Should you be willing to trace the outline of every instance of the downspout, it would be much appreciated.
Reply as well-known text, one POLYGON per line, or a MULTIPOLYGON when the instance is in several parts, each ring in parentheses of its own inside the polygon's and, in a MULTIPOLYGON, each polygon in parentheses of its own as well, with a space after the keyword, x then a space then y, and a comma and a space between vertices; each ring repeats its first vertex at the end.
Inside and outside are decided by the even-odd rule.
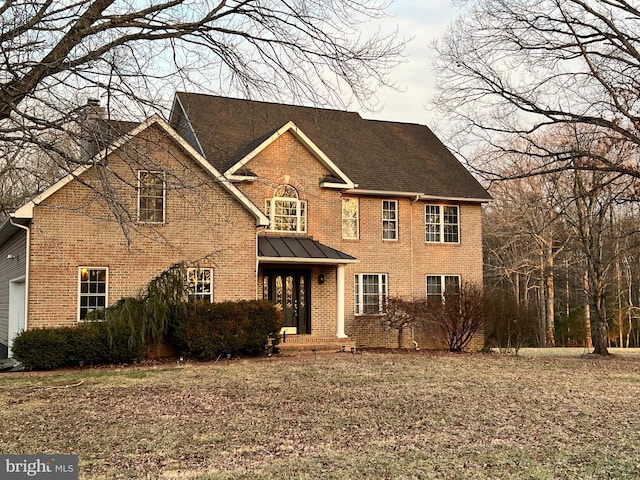
MULTIPOLYGON (((418 202, 421 196, 417 195, 411 200, 410 207, 410 262, 411 266, 410 269, 411 279, 410 283, 411 287, 411 296, 412 300, 415 300, 415 282, 414 275, 415 271, 414 260, 414 252, 413 209, 414 204, 418 202)), ((417 351, 419 350, 419 346, 415 338, 415 327, 412 323, 411 328, 411 338, 414 345, 414 349, 417 351)))
POLYGON ((10 224, 18 228, 25 230, 26 234, 25 259, 25 284, 24 327, 24 331, 28 330, 29 306, 30 278, 30 227, 14 223, 12 216, 9 216, 10 224))

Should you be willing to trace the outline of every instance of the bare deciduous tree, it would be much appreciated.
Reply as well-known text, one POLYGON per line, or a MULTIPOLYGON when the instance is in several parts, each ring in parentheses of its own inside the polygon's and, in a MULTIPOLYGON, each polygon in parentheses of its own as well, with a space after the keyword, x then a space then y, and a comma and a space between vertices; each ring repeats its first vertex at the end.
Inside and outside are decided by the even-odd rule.
POLYGON ((395 330, 397 333, 397 349, 405 349, 403 340, 406 330, 420 324, 424 320, 427 307, 427 303, 426 299, 409 299, 398 297, 389 297, 386 302, 384 315, 377 314, 360 316, 359 321, 366 323, 376 323, 386 330, 395 330))
POLYGON ((490 163, 476 165, 490 175, 496 172, 491 166, 499 154, 512 152, 515 144, 521 153, 543 158, 533 173, 553 172, 573 168, 572 159, 577 156, 598 161, 579 168, 609 170, 640 178, 640 156, 623 162, 596 151, 567 149, 538 142, 559 125, 580 125, 604 138, 640 146, 640 105, 639 101, 640 55, 640 39, 636 33, 640 12, 635 3, 624 0, 591 1, 587 0, 471 0, 467 2, 468 10, 436 45, 439 56, 436 62, 439 91, 435 102, 453 122, 456 132, 471 132, 483 145, 489 145, 483 158, 490 163))
MULTIPOLYGON (((606 298, 612 292, 610 286, 617 285, 618 309, 618 341, 622 345, 622 325, 621 269, 617 268, 617 278, 612 278, 624 252, 628 255, 635 250, 637 229, 634 222, 628 221, 637 181, 635 177, 602 169, 593 156, 583 157, 578 155, 573 159, 572 168, 565 171, 528 176, 526 172, 536 167, 535 161, 524 155, 510 154, 510 169, 503 175, 517 177, 494 184, 492 190, 497 203, 489 208, 488 216, 493 219, 487 230, 488 260, 493 269, 488 269, 491 278, 495 278, 496 268, 507 269, 509 265, 501 252, 514 250, 514 244, 524 261, 530 255, 544 259, 539 269, 534 271, 540 278, 540 291, 545 293, 547 325, 553 325, 554 308, 549 308, 555 300, 555 282, 552 278, 559 273, 555 266, 555 257, 560 256, 578 266, 581 274, 573 279, 574 285, 586 294, 584 309, 586 345, 591 347, 591 339, 596 353, 606 354, 609 340, 608 329, 613 304, 607 306, 606 298), (500 236, 502 230, 508 230, 508 234, 500 236)), ((600 138, 596 128, 557 128, 553 137, 544 139, 551 149, 555 146, 578 152, 589 151, 603 155, 622 163, 633 154, 625 143, 600 138)), ((521 261, 517 266, 522 277, 529 271, 522 267, 527 265, 521 261)), ((566 319, 570 316, 567 292, 566 319)), ((567 266, 566 283, 570 281, 567 266)))
POLYGON ((566 238, 561 235, 560 222, 562 214, 557 190, 554 185, 557 175, 535 176, 522 176, 524 172, 534 167, 531 158, 521 155, 514 154, 511 165, 503 171, 503 175, 518 177, 513 179, 493 184, 490 190, 496 201, 488 208, 486 227, 488 253, 494 261, 489 264, 501 269, 501 277, 506 277, 513 285, 516 280, 518 284, 514 290, 516 302, 528 303, 529 296, 527 291, 520 297, 520 282, 526 278, 524 291, 531 282, 540 292, 539 296, 542 311, 539 335, 542 344, 546 346, 555 346, 555 287, 554 280, 556 259, 563 251, 566 238), (515 249, 518 253, 507 263, 498 259, 506 260, 504 253, 515 249), (499 237, 507 237, 507 241, 499 241, 499 237), (532 274, 536 274, 536 278, 529 278, 532 274))
POLYGON ((484 321, 484 302, 483 291, 481 287, 473 284, 465 284, 456 292, 446 293, 444 299, 434 298, 428 302, 423 310, 422 325, 428 331, 436 332, 446 344, 451 352, 462 352, 467 348, 475 335, 482 329, 484 321))
MULTIPOLYGON (((320 104, 335 104, 354 99, 371 107, 372 91, 381 84, 388 84, 387 73, 397 61, 403 45, 396 32, 361 34, 359 28, 362 22, 384 16, 386 1, 339 0, 328 2, 317 0, 177 0, 132 2, 123 0, 81 0, 74 2, 36 0, 31 2, 2 2, 0 6, 0 167, 4 178, 21 179, 21 168, 34 175, 38 170, 31 157, 36 146, 38 155, 47 156, 53 171, 71 172, 88 157, 79 154, 81 136, 76 121, 87 98, 104 96, 108 118, 114 111, 122 118, 135 119, 166 108, 169 97, 176 88, 265 99, 290 100, 320 104), (64 137, 74 145, 63 148, 59 142, 64 137)), ((33 180, 27 191, 38 188, 37 181, 33 180)), ((8 192, 20 200, 23 193, 8 192)))

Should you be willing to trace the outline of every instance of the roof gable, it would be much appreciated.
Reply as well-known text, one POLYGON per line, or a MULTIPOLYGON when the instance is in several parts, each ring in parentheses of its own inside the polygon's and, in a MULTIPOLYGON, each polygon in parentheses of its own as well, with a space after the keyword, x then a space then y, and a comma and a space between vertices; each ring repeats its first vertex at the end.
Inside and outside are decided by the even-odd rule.
POLYGON ((284 134, 288 132, 292 134, 330 173, 335 180, 331 185, 339 186, 339 188, 346 188, 351 189, 357 187, 348 177, 345 173, 341 171, 329 157, 317 147, 314 142, 300 130, 294 122, 289 121, 267 138, 255 148, 241 159, 225 172, 225 175, 232 180, 237 172, 260 153, 284 134))
POLYGON ((258 225, 263 226, 269 225, 269 219, 235 186, 206 160, 174 130, 171 126, 158 115, 153 115, 126 134, 122 136, 94 156, 93 160, 82 166, 58 181, 33 199, 15 211, 11 216, 15 218, 33 218, 33 208, 39 204, 92 167, 97 162, 116 151, 126 143, 150 127, 155 125, 165 132, 181 149, 219 181, 221 185, 245 207, 255 218, 258 225))
POLYGON ((228 173, 256 151, 280 129, 289 124, 295 125, 297 132, 303 133, 315 150, 328 158, 337 170, 355 186, 349 190, 364 192, 380 192, 388 194, 406 193, 427 198, 454 199, 462 201, 487 201, 492 197, 426 126, 413 124, 367 120, 353 112, 286 105, 188 93, 178 93, 177 98, 182 112, 171 119, 188 119, 188 123, 207 160, 219 170, 228 173))

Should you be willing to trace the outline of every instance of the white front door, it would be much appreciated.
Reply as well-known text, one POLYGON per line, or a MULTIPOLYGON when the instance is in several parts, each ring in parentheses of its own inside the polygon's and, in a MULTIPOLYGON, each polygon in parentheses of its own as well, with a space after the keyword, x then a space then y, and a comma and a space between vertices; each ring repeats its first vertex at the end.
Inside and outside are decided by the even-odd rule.
POLYGON ((25 326, 25 278, 23 277, 9 281, 9 307, 8 330, 8 341, 9 355, 11 358, 11 349, 13 340, 17 334, 24 330, 25 326))

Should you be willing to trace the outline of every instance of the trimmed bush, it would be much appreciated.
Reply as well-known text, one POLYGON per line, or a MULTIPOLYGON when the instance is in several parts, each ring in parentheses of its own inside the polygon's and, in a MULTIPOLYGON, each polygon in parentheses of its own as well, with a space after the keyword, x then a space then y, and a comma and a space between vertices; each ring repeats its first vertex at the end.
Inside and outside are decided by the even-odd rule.
MULTIPOLYGON (((14 357, 30 369, 39 370, 53 369, 65 366, 130 363, 143 357, 147 339, 154 339, 159 332, 151 333, 147 325, 150 302, 144 299, 122 299, 115 306, 99 313, 105 321, 88 321, 75 327, 65 327, 29 330, 18 335, 14 341, 13 348, 14 357)), ((168 313, 170 332, 169 341, 181 351, 183 355, 201 359, 212 359, 221 354, 257 355, 264 352, 268 337, 272 338, 275 345, 281 325, 281 317, 273 305, 266 301, 242 301, 213 304, 204 302, 187 303, 183 315, 177 308, 168 313)))
POLYGON ((197 302, 189 305, 186 316, 174 319, 170 331, 170 340, 184 355, 204 360, 217 358, 221 354, 232 354, 257 355, 264 352, 268 336, 275 339, 281 327, 280 316, 273 305, 266 301, 240 301, 219 303, 197 302))
POLYGON ((15 338, 13 346, 13 356, 24 364, 27 368, 35 370, 45 370, 68 366, 78 366, 81 361, 84 365, 131 363, 142 356, 144 345, 137 337, 132 336, 128 326, 117 322, 88 322, 75 327, 64 327, 29 330, 20 334, 15 338))
POLYGON ((12 350, 14 358, 23 363, 27 369, 40 370, 46 370, 58 368, 65 364, 66 348, 67 343, 66 332, 60 331, 63 329, 33 329, 21 332, 13 341, 12 350))

